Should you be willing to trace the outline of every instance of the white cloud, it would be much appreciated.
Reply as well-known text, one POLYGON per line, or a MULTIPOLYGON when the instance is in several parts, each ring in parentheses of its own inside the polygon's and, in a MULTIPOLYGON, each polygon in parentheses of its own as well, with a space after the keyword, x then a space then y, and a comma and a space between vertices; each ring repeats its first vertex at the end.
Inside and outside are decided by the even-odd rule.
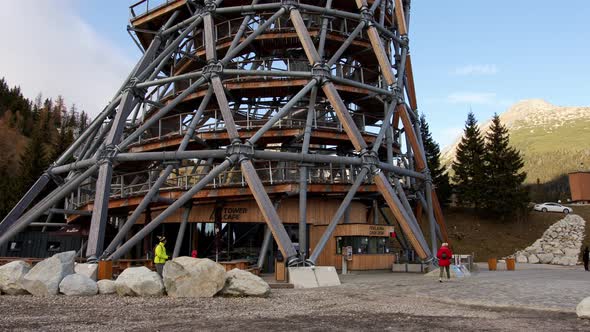
POLYGON ((447 96, 447 102, 455 104, 492 104, 496 103, 496 93, 467 92, 456 92, 458 93, 453 93, 447 96))
POLYGON ((10 85, 20 85, 24 95, 32 99, 40 92, 46 97, 54 97, 62 94, 68 103, 74 103, 94 116, 108 103, 132 67, 134 61, 88 24, 75 12, 75 0, 30 1, 16 0, 2 1, 2 9, 0 13, 0 30, 3 31, 2 37, 3 49, 0 53, 0 76, 4 76, 10 85))
POLYGON ((498 73, 498 69, 496 65, 490 64, 484 64, 482 65, 468 65, 456 68, 453 73, 460 76, 477 75, 494 75, 498 73))

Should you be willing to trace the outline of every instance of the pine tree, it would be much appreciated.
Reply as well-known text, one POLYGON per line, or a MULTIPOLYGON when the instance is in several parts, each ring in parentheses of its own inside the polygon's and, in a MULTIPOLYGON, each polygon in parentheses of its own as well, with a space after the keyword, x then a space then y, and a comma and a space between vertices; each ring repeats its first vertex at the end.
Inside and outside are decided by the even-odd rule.
POLYGON ((452 193, 452 189, 449 180, 449 176, 447 172, 440 162, 440 149, 439 144, 434 141, 430 132, 429 126, 423 113, 420 118, 420 129, 428 166, 441 205, 447 205, 452 193))
POLYGON ((481 203, 483 196, 483 186, 485 185, 484 164, 484 140, 480 131, 474 114, 470 112, 467 119, 463 136, 457 148, 455 159, 452 165, 454 173, 453 178, 454 186, 458 204, 464 207, 473 207, 477 210, 481 207, 481 203))
POLYGON ((26 191, 37 179, 48 166, 49 164, 44 146, 43 133, 37 128, 34 132, 25 149, 25 150, 21 156, 20 163, 20 177, 22 190, 26 191))
POLYGON ((492 120, 492 124, 489 131, 486 136, 485 152, 485 177, 486 183, 485 187, 483 204, 487 212, 495 216, 503 217, 513 215, 522 210, 527 204, 529 199, 528 192, 524 189, 523 184, 526 177, 526 173, 522 171, 524 163, 519 151, 509 145, 509 136, 507 128, 501 124, 499 116, 495 114, 492 120))

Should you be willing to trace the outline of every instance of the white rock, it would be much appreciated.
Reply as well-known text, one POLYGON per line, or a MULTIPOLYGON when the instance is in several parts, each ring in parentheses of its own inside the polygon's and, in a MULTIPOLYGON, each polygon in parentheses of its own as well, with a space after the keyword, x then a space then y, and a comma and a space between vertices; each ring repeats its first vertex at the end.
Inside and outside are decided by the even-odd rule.
POLYGON ((31 265, 23 261, 13 261, 4 265, 0 266, 0 293, 15 295, 28 294, 28 292, 23 288, 22 283, 22 278, 31 270, 31 265))
POLYGON ((116 293, 115 282, 116 281, 105 279, 104 280, 100 280, 97 282, 98 292, 100 294, 112 294, 116 293))
POLYGON ((224 287, 220 294, 232 296, 243 296, 266 297, 269 295, 271 290, 269 285, 259 277, 247 271, 236 269, 227 272, 227 279, 224 287))
POLYGON ((554 255, 563 255, 563 251, 559 249, 556 248, 554 249, 550 252, 554 255))
POLYGON ((528 256, 528 263, 533 264, 538 264, 540 262, 537 256, 538 255, 533 254, 533 255, 528 256))
POLYGON ((227 278, 225 268, 209 259, 201 259, 189 257, 178 257, 170 261, 166 262, 163 272, 164 285, 169 296, 176 297, 212 297, 224 287, 227 278))
POLYGON ((22 282, 23 287, 30 293, 36 296, 42 296, 57 295, 59 290, 59 283, 67 276, 74 273, 74 260, 76 255, 75 251, 66 252, 57 254, 38 263, 23 277, 22 282))
POLYGON ((574 266, 576 265, 578 261, 578 257, 569 257, 567 256, 562 259, 562 265, 574 266))
POLYGON ((581 318, 590 319, 590 297, 588 297, 584 299, 577 305, 576 309, 576 313, 579 318, 581 318))
POLYGON ((98 264, 93 264, 81 263, 79 264, 75 264, 74 271, 78 274, 84 275, 95 281, 97 280, 98 264))
POLYGON ((543 254, 537 254, 538 260, 539 258, 540 263, 545 264, 550 264, 554 257, 553 254, 549 253, 545 253, 543 254))
POLYGON ((97 283, 86 275, 78 274, 70 274, 61 281, 59 286, 60 292, 68 296, 92 296, 97 294, 98 290, 97 283))
POLYGON ((524 255, 517 255, 516 258, 516 262, 519 263, 527 263, 528 261, 527 257, 524 255))
POLYGON ((580 250, 578 249, 571 249, 568 248, 564 249, 564 254, 567 256, 571 256, 571 257, 575 256, 576 257, 580 254, 580 250))
POLYGON ((133 267, 125 269, 119 276, 115 282, 115 288, 118 295, 125 296, 161 296, 164 292, 164 286, 162 280, 157 272, 152 271, 146 267, 142 266, 143 267, 133 267))

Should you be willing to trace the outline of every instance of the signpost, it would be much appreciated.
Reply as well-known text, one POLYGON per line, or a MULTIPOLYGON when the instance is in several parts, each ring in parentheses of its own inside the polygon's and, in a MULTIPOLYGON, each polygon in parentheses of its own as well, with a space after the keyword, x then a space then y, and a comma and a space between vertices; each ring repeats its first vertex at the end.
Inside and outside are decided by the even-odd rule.
POLYGON ((342 274, 347 274, 347 262, 352 260, 353 250, 352 246, 347 246, 342 248, 342 274))

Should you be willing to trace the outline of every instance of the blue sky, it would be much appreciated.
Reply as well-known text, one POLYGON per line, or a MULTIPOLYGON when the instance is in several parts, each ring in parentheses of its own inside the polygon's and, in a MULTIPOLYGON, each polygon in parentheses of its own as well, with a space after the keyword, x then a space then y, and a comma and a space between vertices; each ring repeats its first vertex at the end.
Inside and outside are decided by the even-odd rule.
MULTIPOLYGON (((425 112, 435 138, 443 146, 452 142, 461 131, 468 111, 472 109, 480 121, 484 122, 496 112, 502 113, 512 104, 522 99, 541 98, 557 105, 590 105, 590 3, 586 0, 553 1, 545 0, 511 0, 482 1, 466 0, 440 1, 413 0, 410 30, 410 42, 420 111, 425 112)), ((24 42, 6 54, 0 54, 0 76, 6 76, 10 84, 20 84, 27 96, 34 96, 40 91, 49 96, 62 94, 94 114, 106 103, 139 55, 125 28, 129 18, 128 6, 136 0, 54 0, 50 2, 41 1, 5 0, 9 7, 0 16, 0 29, 14 31, 10 36, 23 41, 27 37, 51 40, 42 48, 24 42), (34 80, 24 74, 21 66, 29 65, 36 57, 40 64, 34 80), (46 55, 51 66, 44 66, 39 59, 39 52, 46 52, 48 48, 56 50, 46 55), (38 18, 39 27, 25 25, 26 20, 18 15, 38 18), (90 77, 95 77, 91 93, 85 85, 90 77), (31 53, 28 63, 18 63, 31 53), (39 83, 39 75, 48 75, 47 79, 39 83), (68 85, 60 83, 66 79, 72 83, 68 85), (75 24, 58 23, 74 20, 75 24)))

